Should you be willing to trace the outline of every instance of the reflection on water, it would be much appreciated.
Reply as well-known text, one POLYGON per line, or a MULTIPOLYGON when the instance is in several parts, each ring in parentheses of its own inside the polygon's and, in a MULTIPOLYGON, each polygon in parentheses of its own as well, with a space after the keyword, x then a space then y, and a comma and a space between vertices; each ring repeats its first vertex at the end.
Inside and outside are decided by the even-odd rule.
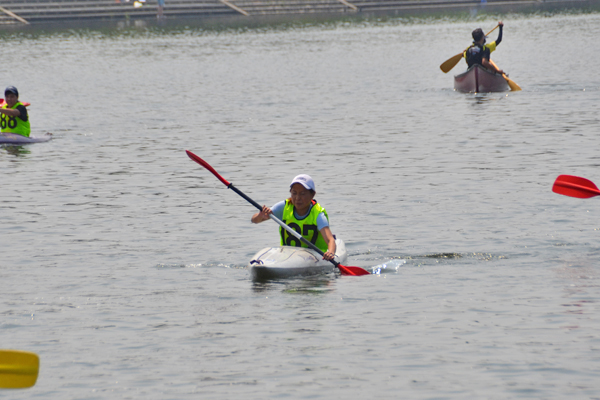
POLYGON ((18 145, 12 145, 2 144, 1 146, 0 144, 0 149, 4 150, 6 153, 17 156, 21 156, 29 154, 31 154, 31 152, 28 148, 28 146, 18 145))
POLYGON ((510 95, 514 95, 511 93, 473 93, 475 94, 457 92, 458 95, 468 97, 472 97, 475 101, 470 105, 475 106, 479 106, 485 104, 489 102, 494 102, 501 101, 510 95))
POLYGON ((304 277, 297 277, 285 279, 261 281, 257 282, 253 280, 252 285, 253 292, 260 293, 274 291, 278 291, 291 294, 321 294, 336 290, 335 289, 333 282, 341 276, 335 273, 330 274, 323 274, 304 277))

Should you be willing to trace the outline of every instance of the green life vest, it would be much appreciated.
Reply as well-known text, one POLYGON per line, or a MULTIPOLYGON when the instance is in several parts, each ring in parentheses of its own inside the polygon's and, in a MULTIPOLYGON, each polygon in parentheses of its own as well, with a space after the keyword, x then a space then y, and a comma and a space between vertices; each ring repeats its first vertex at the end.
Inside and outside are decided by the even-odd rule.
MULTIPOLYGON (((30 125, 29 118, 27 121, 23 121, 20 117, 10 116, 4 114, 0 114, 0 128, 1 132, 6 132, 18 134, 26 137, 30 137, 30 125)), ((17 102, 11 109, 16 109, 19 105, 23 106, 22 102, 17 102)), ((1 107, 4 109, 8 108, 6 103, 1 107)))
MULTIPOLYGON (((312 206, 307 216, 300 220, 295 217, 294 212, 294 206, 288 198, 283 211, 282 221, 293 229, 324 252, 328 251, 328 247, 326 242, 320 233, 317 226, 317 217, 322 211, 329 222, 328 214, 325 209, 313 199, 312 206)), ((290 234, 284 229, 280 227, 281 246, 307 247, 309 246, 290 234)))

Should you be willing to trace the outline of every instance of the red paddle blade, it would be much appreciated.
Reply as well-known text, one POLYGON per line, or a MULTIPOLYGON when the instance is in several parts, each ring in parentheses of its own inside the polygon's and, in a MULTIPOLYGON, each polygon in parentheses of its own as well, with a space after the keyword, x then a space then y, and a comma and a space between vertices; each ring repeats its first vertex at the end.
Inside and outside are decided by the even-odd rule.
POLYGON ((589 198, 600 195, 600 191, 593 182, 587 179, 580 177, 568 175, 559 175, 554 183, 552 190, 553 192, 567 196, 578 198, 589 198))
POLYGON ((344 266, 340 264, 337 265, 342 275, 355 276, 369 275, 370 273, 364 269, 359 267, 349 266, 344 266))
POLYGON ((201 158, 196 155, 188 150, 186 150, 186 152, 190 159, 191 159, 201 165, 212 173, 223 183, 227 186, 229 187, 230 183, 226 180, 209 164, 201 158))
MULTIPOLYGON (((0 107, 2 107, 4 105, 5 101, 3 98, 0 98, 0 107)), ((27 107, 31 104, 28 102, 22 102, 22 104, 26 107, 27 107)))

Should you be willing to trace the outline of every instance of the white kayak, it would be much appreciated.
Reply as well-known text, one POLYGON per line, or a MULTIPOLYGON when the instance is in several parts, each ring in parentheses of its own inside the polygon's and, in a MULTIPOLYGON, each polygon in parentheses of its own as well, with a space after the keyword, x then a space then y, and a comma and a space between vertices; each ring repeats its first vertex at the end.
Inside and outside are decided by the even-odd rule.
POLYGON ((52 133, 47 133, 42 136, 31 136, 27 137, 17 134, 5 132, 0 132, 0 144, 14 144, 18 145, 22 144, 37 143, 46 142, 52 139, 52 133))
MULTIPOLYGON (((247 266, 250 271, 253 280, 261 280, 283 278, 295 276, 310 275, 333 272, 336 268, 331 262, 322 259, 322 256, 312 249, 299 247, 284 246, 261 249, 263 250, 257 252, 247 266)), ((340 239, 336 239, 336 255, 335 260, 342 264, 346 262, 347 258, 347 251, 344 242, 340 239)))

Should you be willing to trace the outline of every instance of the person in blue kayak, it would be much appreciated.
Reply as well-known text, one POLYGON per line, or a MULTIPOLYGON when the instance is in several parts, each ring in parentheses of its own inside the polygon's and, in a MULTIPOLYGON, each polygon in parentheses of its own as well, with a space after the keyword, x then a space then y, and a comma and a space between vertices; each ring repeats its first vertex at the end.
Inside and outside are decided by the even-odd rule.
MULTIPOLYGON (((251 219, 251 223, 260 223, 269 219, 270 213, 281 220, 324 252, 323 260, 334 260, 336 249, 335 239, 330 229, 327 211, 314 199, 316 192, 315 183, 309 175, 302 174, 295 177, 290 185, 290 198, 277 203, 271 208, 264 206, 261 211, 253 215, 251 219)), ((309 247, 299 240, 280 227, 281 246, 309 247)))
POLYGON ((15 86, 10 86, 5 89, 5 101, 0 109, 0 131, 17 134, 27 137, 29 137, 31 129, 26 106, 18 100, 19 94, 15 86))
POLYGON ((503 21, 498 21, 499 33, 496 40, 486 45, 486 37, 482 29, 480 28, 475 29, 472 33, 473 43, 463 54, 469 68, 474 65, 478 64, 492 71, 502 75, 504 72, 496 66, 494 62, 490 60, 490 55, 502 41, 503 27, 503 21))

